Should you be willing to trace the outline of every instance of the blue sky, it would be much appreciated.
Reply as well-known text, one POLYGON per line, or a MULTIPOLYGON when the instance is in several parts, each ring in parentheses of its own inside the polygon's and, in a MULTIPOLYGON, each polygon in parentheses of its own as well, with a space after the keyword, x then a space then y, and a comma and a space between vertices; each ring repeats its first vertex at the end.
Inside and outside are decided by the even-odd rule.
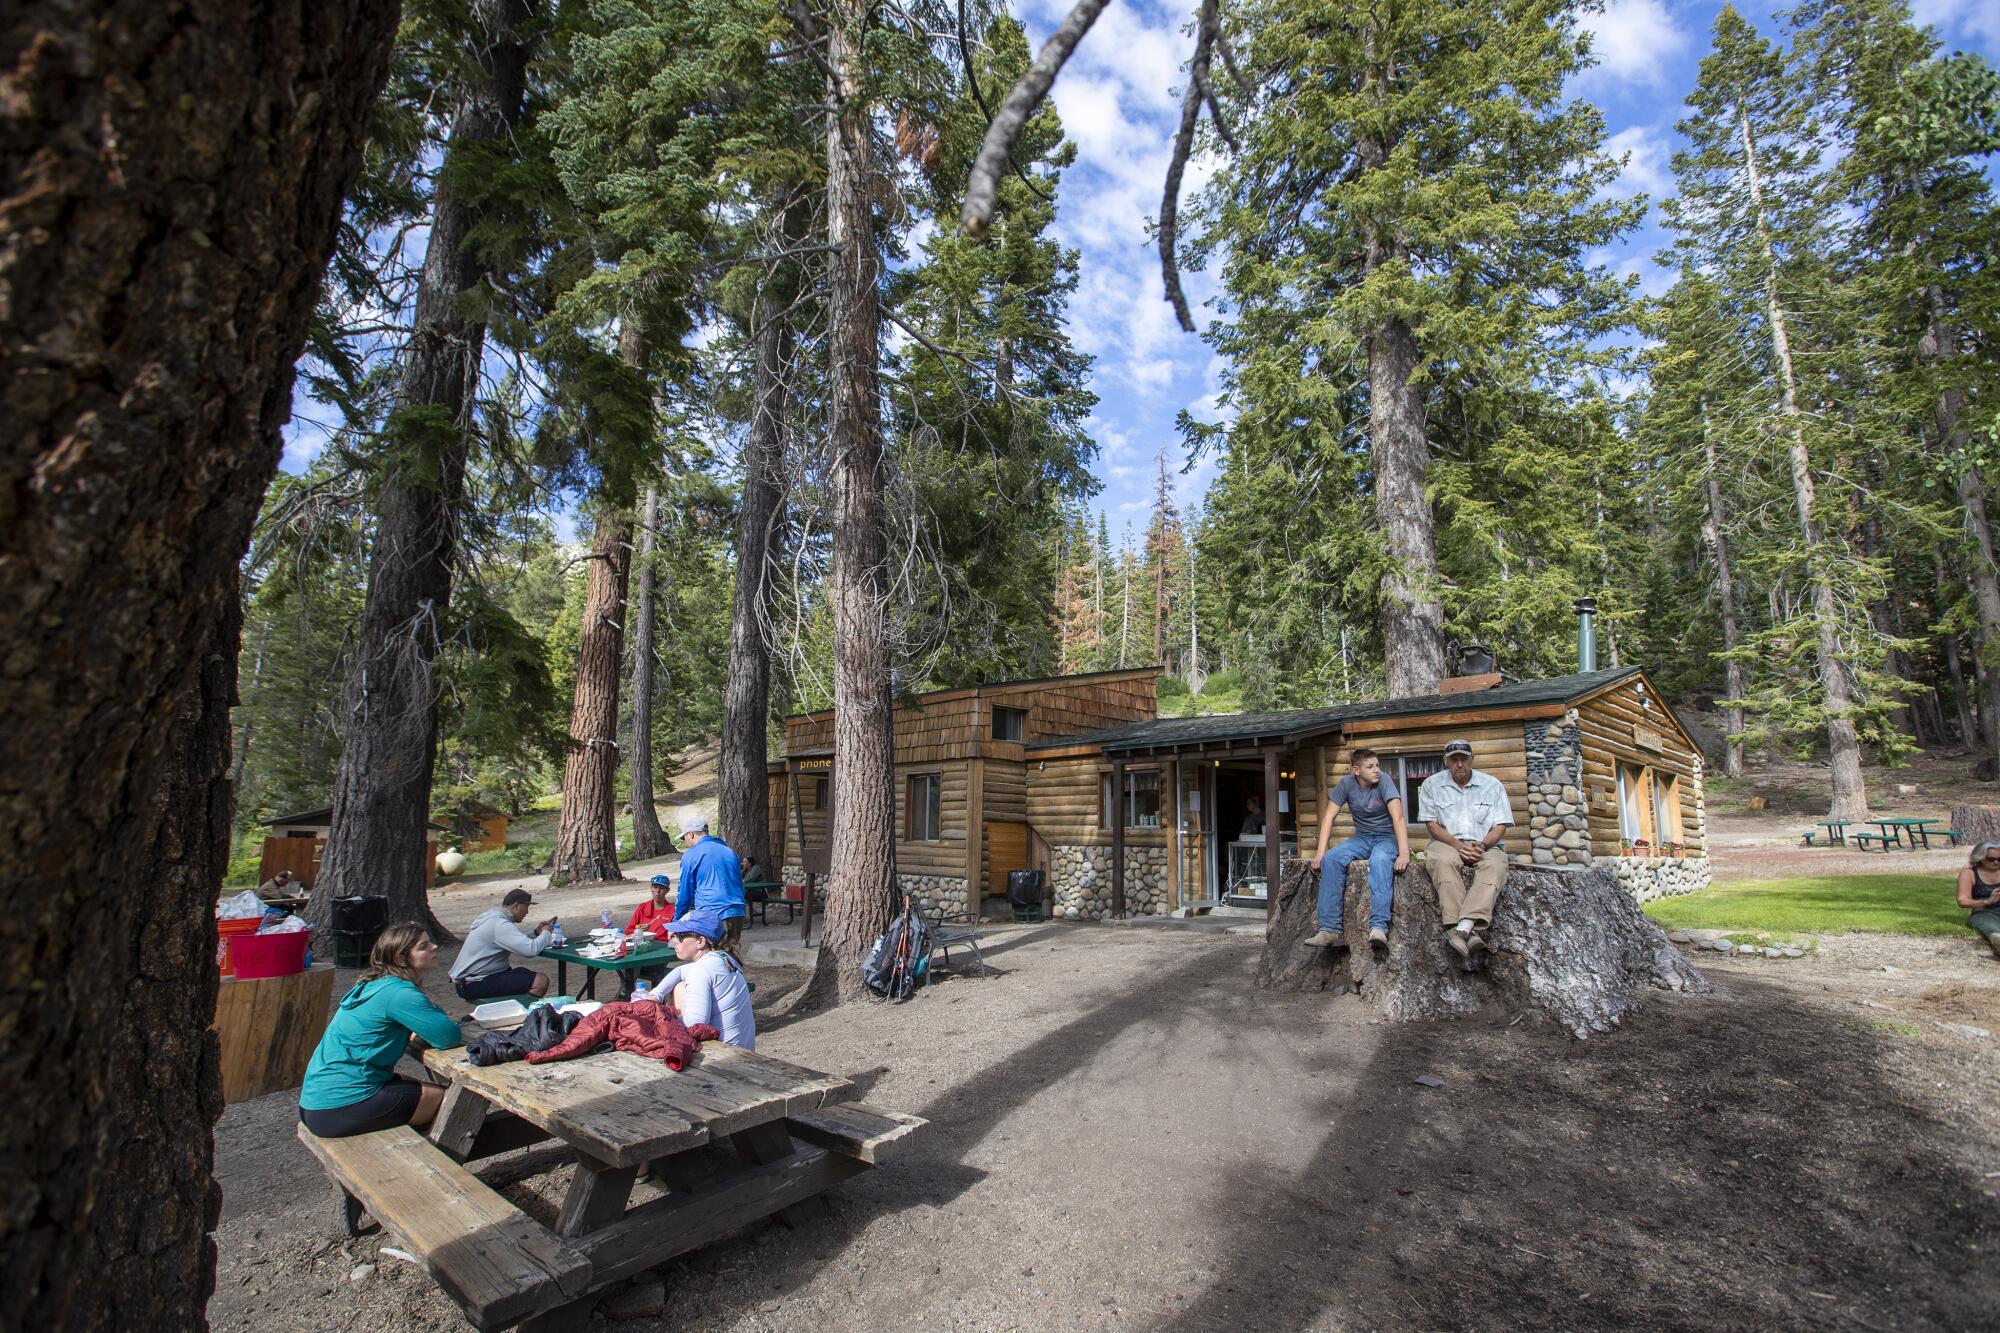
MULTIPOLYGON (((1100 399, 1090 427, 1100 446, 1098 507, 1111 521, 1114 542, 1127 521, 1141 528, 1152 501, 1156 453, 1164 446, 1182 509, 1201 497, 1214 470, 1212 461, 1184 476, 1175 419, 1182 408, 1213 421, 1220 364, 1199 336, 1181 333, 1166 302, 1146 223, 1155 216, 1178 117, 1180 68, 1193 46, 1183 28, 1196 7, 1192 2, 1164 6, 1156 0, 1113 0, 1066 66, 1052 93, 1067 133, 1078 145, 1079 161, 1065 176, 1056 231, 1080 253, 1080 283, 1068 320, 1074 342, 1097 358, 1094 388, 1100 399)), ((1595 102, 1605 114, 1612 152, 1628 156, 1618 192, 1659 198, 1671 192, 1675 129, 1721 3, 1708 0, 1612 0, 1589 20, 1599 64, 1576 79, 1574 93, 1595 102)), ((2000 50, 2000 4, 1993 0, 1919 0, 1915 15, 1938 29, 1948 48, 1980 51, 1992 60, 2000 50)), ((1664 240, 1655 207, 1645 224, 1600 259, 1615 271, 1637 275, 1648 291, 1663 291, 1666 273, 1651 261, 1664 240)), ((1069 0, 1020 0, 1019 12, 1037 49, 1069 7, 1069 0)), ((1775 37, 1774 5, 1743 0, 1737 9, 1775 37)), ((1190 302, 1198 304, 1216 291, 1207 274, 1186 274, 1190 302)), ((1199 188, 1207 173, 1194 163, 1183 196, 1199 188)))

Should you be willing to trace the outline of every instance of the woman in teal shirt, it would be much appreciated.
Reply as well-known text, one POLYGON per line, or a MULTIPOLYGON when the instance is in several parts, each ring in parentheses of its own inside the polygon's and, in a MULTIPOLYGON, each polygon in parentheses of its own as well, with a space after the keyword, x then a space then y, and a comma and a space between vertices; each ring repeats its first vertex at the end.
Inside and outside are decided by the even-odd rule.
POLYGON ((427 1046, 448 1049, 464 1044, 459 1026, 426 997, 420 988, 421 978, 437 958, 437 948, 422 925, 404 922, 384 929, 371 950, 370 965, 340 1003, 309 1064, 300 1095, 300 1119, 316 1136, 344 1137, 402 1125, 426 1125, 435 1117, 445 1089, 395 1076, 392 1069, 406 1049, 416 1054, 427 1046))

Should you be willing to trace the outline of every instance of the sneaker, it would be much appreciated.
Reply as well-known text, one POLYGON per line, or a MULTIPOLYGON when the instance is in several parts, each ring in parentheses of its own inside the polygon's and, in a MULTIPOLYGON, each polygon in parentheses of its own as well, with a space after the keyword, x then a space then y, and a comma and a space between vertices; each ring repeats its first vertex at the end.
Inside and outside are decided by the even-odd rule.
POLYGON ((1473 937, 1467 932, 1460 931, 1454 928, 1448 931, 1448 941, 1452 949, 1463 959, 1469 959, 1471 950, 1470 941, 1473 937))
POLYGON ((1321 930, 1303 942, 1304 947, 1345 947, 1344 932, 1337 930, 1330 931, 1321 930))
POLYGON ((1482 952, 1488 948, 1487 942, 1479 932, 1475 930, 1468 935, 1466 945, 1468 956, 1482 952))
POLYGON ((1374 927, 1369 930, 1368 941, 1371 947, 1386 949, 1388 942, 1388 933, 1386 929, 1381 927, 1374 927))

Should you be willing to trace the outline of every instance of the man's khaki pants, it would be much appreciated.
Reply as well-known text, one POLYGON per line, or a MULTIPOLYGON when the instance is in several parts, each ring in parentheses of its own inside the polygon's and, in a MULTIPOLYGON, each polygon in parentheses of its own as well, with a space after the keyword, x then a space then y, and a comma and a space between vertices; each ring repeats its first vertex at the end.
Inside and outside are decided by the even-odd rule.
POLYGON ((1426 852, 1427 866, 1435 886, 1443 924, 1448 928, 1469 917, 1482 930, 1490 925, 1493 906, 1508 869, 1507 855, 1500 845, 1489 848, 1472 870, 1470 889, 1466 884, 1466 866, 1457 851, 1442 840, 1433 840, 1426 852))

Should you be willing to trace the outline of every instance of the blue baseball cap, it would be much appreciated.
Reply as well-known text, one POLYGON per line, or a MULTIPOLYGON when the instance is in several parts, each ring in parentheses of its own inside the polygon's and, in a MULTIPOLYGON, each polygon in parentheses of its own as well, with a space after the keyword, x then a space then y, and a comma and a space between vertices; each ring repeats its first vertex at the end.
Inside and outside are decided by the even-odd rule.
POLYGON ((651 883, 658 885, 662 885, 671 886, 671 880, 669 876, 665 874, 656 875, 651 878, 651 883))
POLYGON ((721 918, 712 909, 700 908, 690 911, 672 921, 668 928, 670 935, 694 934, 718 943, 726 934, 721 918))

